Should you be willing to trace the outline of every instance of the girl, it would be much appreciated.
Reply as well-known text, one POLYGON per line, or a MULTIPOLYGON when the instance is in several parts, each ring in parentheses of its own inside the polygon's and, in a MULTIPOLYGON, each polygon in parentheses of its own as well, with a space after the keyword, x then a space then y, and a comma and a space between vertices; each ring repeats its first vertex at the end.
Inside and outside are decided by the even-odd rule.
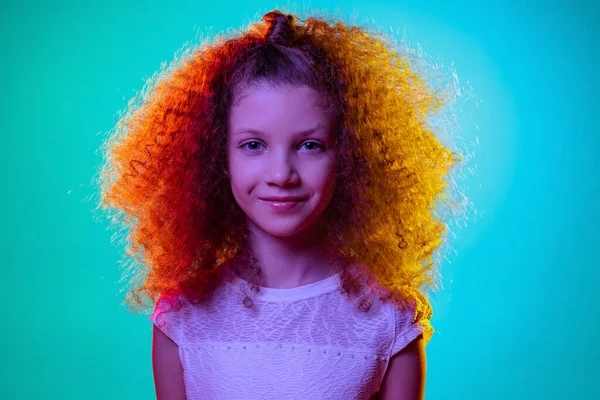
POLYGON ((122 118, 106 146, 106 160, 102 172, 102 205, 123 211, 129 227, 130 253, 143 265, 133 275, 127 301, 133 308, 153 307, 153 367, 157 399, 423 399, 425 379, 425 346, 432 336, 431 307, 422 290, 435 284, 432 254, 441 244, 445 225, 435 219, 433 209, 447 184, 445 176, 460 157, 440 144, 433 133, 429 117, 446 101, 441 92, 431 92, 408 55, 401 55, 383 36, 358 27, 314 17, 303 20, 274 10, 241 33, 192 50, 158 76, 122 118))

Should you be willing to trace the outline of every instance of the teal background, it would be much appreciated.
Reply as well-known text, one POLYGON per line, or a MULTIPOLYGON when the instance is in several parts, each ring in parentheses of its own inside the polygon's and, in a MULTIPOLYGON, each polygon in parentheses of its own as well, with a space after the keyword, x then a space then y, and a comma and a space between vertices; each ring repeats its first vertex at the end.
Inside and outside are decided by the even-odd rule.
MULTIPOLYGON (((599 83, 596 70, 599 60, 599 3, 579 1, 395 1, 305 1, 312 8, 340 11, 404 31, 429 54, 454 67, 459 77, 473 87, 476 97, 463 105, 462 121, 466 142, 476 142, 473 174, 467 174, 468 195, 477 211, 452 242, 455 250, 441 265, 445 286, 434 298, 436 332, 428 346, 427 399, 599 399, 600 391, 597 378, 600 347, 597 343, 600 309, 597 297, 599 277, 597 257, 600 217, 598 205, 599 83)), ((122 249, 112 244, 107 222, 93 219, 95 188, 92 178, 102 158, 97 150, 121 109, 150 76, 184 44, 209 27, 215 31, 238 27, 278 5, 267 1, 205 2, 190 1, 3 2, 0 6, 0 89, 1 179, 0 265, 3 308, 0 322, 0 399, 146 399, 154 397, 151 361, 151 326, 147 315, 131 315, 121 304, 118 263, 122 249)))

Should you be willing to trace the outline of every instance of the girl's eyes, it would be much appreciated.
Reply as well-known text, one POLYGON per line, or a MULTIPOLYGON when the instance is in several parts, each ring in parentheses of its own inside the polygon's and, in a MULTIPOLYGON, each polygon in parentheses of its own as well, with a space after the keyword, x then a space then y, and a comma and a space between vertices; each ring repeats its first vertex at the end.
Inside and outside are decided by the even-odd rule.
MULTIPOLYGON (((250 141, 242 145, 242 147, 251 151, 256 151, 260 150, 261 143, 257 141, 250 141)), ((308 145, 310 145, 306 147, 308 151, 313 151, 323 149, 323 147, 320 143, 312 141, 307 141, 302 144, 302 146, 308 145)))
POLYGON ((262 144, 256 141, 251 141, 242 145, 242 147, 249 150, 254 151, 258 150, 257 146, 262 146, 262 144))

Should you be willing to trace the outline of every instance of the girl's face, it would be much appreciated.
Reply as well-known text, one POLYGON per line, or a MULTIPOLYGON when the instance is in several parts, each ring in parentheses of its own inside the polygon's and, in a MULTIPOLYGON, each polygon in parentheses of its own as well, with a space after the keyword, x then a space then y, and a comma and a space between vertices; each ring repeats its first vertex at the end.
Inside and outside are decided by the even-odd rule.
POLYGON ((334 187, 334 169, 335 153, 332 135, 330 131, 330 115, 321 105, 322 100, 318 92, 306 86, 292 87, 276 87, 266 84, 257 84, 238 93, 229 113, 228 126, 228 168, 232 191, 236 201, 246 215, 249 229, 254 232, 259 230, 271 236, 284 237, 293 236, 313 226, 331 200, 334 187))

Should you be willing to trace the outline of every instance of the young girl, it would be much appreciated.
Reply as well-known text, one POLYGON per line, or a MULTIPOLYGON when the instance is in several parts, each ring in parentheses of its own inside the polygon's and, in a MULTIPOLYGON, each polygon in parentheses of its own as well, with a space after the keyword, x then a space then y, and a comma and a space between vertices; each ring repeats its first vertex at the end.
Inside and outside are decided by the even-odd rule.
POLYGON ((157 399, 423 399, 425 381, 425 346, 432 336, 431 309, 423 289, 436 283, 432 254, 441 244, 445 226, 433 216, 447 182, 444 177, 459 158, 435 138, 429 116, 445 103, 442 94, 429 89, 410 57, 402 56, 383 36, 358 27, 314 17, 304 20, 273 10, 244 32, 194 49, 158 76, 122 118, 106 146, 106 161, 102 173, 103 206, 123 211, 129 227, 130 253, 143 267, 133 273, 128 301, 135 308, 153 307, 153 366, 157 399))

